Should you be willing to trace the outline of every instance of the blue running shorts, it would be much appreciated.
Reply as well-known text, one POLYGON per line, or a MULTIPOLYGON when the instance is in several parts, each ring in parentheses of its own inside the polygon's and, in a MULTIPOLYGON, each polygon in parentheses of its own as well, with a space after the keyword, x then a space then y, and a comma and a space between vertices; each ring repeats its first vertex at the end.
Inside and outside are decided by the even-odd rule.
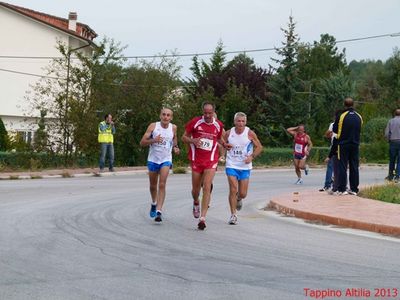
POLYGON ((250 170, 242 170, 231 168, 226 168, 226 175, 229 176, 233 176, 237 178, 237 180, 244 180, 249 179, 250 175, 250 170))
POLYGON ((166 167, 172 168, 172 162, 168 161, 164 162, 160 164, 155 163, 148 161, 147 164, 148 169, 150 172, 154 172, 158 173, 159 172, 161 168, 166 167))

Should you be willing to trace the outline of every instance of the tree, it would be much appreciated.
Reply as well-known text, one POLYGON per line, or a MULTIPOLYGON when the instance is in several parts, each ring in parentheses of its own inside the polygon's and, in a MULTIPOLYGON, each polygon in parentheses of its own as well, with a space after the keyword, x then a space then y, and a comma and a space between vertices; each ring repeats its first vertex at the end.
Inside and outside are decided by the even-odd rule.
POLYGON ((340 52, 336 45, 336 39, 332 36, 328 34, 321 34, 320 41, 314 41, 312 45, 308 44, 300 44, 298 48, 298 65, 300 78, 304 81, 308 81, 312 83, 317 83, 321 79, 328 78, 331 74, 341 70, 346 74, 348 73, 347 65, 345 57, 345 48, 340 52))
POLYGON ((226 55, 223 50, 223 45, 220 40, 210 60, 210 64, 203 61, 199 62, 197 57, 194 57, 192 66, 193 78, 188 84, 189 97, 188 101, 200 107, 200 103, 207 100, 215 103, 218 117, 227 127, 233 125, 233 117, 236 112, 242 111, 248 115, 248 124, 256 130, 264 130, 263 124, 260 123, 266 113, 263 103, 268 96, 266 83, 269 78, 269 73, 265 70, 256 66, 253 60, 245 54, 240 54, 236 56, 230 61, 226 61, 226 55))
POLYGON ((317 87, 314 105, 316 107, 312 110, 309 125, 310 130, 313 134, 313 142, 322 143, 324 134, 330 122, 334 120, 336 110, 343 109, 343 101, 346 97, 350 97, 354 98, 355 94, 355 82, 350 79, 341 69, 336 72, 331 74, 328 78, 321 79, 317 87))
POLYGON ((40 152, 44 152, 48 150, 48 136, 46 130, 46 123, 45 118, 47 113, 46 110, 41 110, 40 114, 40 118, 38 124, 38 128, 36 132, 35 131, 33 147, 35 151, 40 152))
POLYGON ((308 100, 296 92, 302 91, 302 84, 299 78, 299 69, 297 60, 299 40, 298 36, 295 32, 295 23, 292 16, 290 16, 287 29, 280 28, 284 34, 285 39, 282 43, 282 47, 276 49, 276 53, 281 57, 273 60, 277 65, 274 73, 269 83, 269 87, 272 93, 271 97, 265 104, 269 113, 267 117, 269 135, 273 138, 273 144, 280 145, 289 143, 289 137, 286 133, 285 128, 301 123, 306 123, 308 114, 308 100))
POLYGON ((6 151, 8 150, 9 142, 8 134, 3 122, 1 118, 0 119, 0 151, 6 151))
MULTIPOLYGON (((223 50, 223 45, 222 41, 219 41, 216 47, 210 60, 210 64, 207 64, 203 59, 200 63, 197 56, 193 56, 193 64, 190 69, 192 72, 194 78, 190 80, 187 85, 190 87, 186 90, 194 97, 192 98, 196 99, 211 87, 213 90, 215 97, 220 98, 226 93, 228 87, 227 85, 228 77, 225 73, 226 59, 226 54, 223 50)), ((219 102, 216 103, 218 109, 219 102)))
POLYGON ((109 70, 122 72, 120 66, 122 62, 121 54, 122 48, 112 40, 104 39, 94 48, 92 54, 87 56, 79 52, 73 52, 77 56, 71 58, 71 49, 59 41, 57 48, 61 53, 61 58, 54 59, 46 69, 48 76, 38 81, 33 87, 33 94, 27 97, 34 112, 47 110, 48 133, 51 143, 51 150, 64 155, 66 165, 71 164, 73 157, 86 152, 94 152, 96 140, 98 119, 96 114, 100 107, 109 108, 98 99, 113 99, 109 102, 115 101, 115 92, 112 88, 119 76, 109 70), (114 69, 108 65, 116 65, 114 69), (99 91, 101 89, 101 98, 99 91))
POLYGON ((143 61, 131 65, 123 69, 124 77, 119 85, 118 101, 114 101, 114 110, 116 113, 116 124, 117 128, 115 150, 117 160, 124 165, 133 165, 144 164, 146 160, 147 149, 143 149, 139 145, 140 140, 148 125, 151 122, 157 121, 162 107, 167 106, 172 106, 174 111, 174 117, 173 121, 180 129, 184 128, 181 122, 182 115, 186 116, 185 112, 182 107, 181 96, 178 91, 182 83, 178 80, 180 67, 176 64, 176 59, 169 59, 165 57, 158 61, 147 62, 143 61), (179 93, 174 96, 170 96, 176 92, 179 93))
POLYGON ((388 89, 388 92, 384 100, 384 104, 387 109, 392 112, 392 111, 400 106, 400 49, 396 47, 393 52, 393 54, 387 61, 385 65, 386 73, 383 79, 384 79, 388 89))

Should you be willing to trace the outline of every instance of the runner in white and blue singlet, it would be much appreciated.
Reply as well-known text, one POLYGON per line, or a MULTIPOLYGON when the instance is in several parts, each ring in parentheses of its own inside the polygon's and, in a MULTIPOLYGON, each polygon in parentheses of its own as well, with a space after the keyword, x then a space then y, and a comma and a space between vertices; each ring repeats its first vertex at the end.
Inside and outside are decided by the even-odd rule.
POLYGON ((239 112, 234 115, 234 121, 235 127, 227 131, 225 136, 228 144, 227 145, 228 150, 226 156, 226 174, 228 178, 229 188, 229 200, 231 215, 230 219, 228 223, 234 226, 237 222, 237 210, 240 210, 242 206, 242 201, 247 195, 250 175, 250 171, 252 168, 252 160, 261 153, 263 147, 262 146, 256 134, 251 129, 246 126, 247 118, 246 114, 239 112))
POLYGON ((156 222, 162 222, 162 209, 165 198, 165 187, 170 168, 172 167, 172 149, 175 154, 179 154, 179 150, 176 133, 177 129, 176 125, 171 123, 173 112, 167 108, 162 108, 160 115, 160 122, 151 123, 144 134, 140 143, 141 146, 149 146, 148 162, 147 162, 150 185, 150 191, 152 202, 150 212, 150 217, 155 218, 156 222))

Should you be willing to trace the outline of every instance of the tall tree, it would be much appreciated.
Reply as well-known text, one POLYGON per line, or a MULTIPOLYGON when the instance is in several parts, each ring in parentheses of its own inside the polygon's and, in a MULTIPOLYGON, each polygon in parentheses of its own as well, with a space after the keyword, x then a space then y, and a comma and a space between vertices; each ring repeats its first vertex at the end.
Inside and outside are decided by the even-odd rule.
POLYGON ((267 118, 269 133, 273 139, 273 145, 289 144, 289 136, 285 133, 285 128, 301 123, 306 123, 308 114, 308 101, 297 92, 302 90, 302 84, 299 78, 299 69, 297 60, 299 40, 298 36, 295 32, 296 24, 291 15, 286 29, 281 28, 284 35, 284 40, 281 48, 276 48, 276 53, 281 58, 273 59, 277 66, 269 84, 272 93, 271 97, 265 104, 268 109, 269 113, 267 118))
POLYGON ((265 70, 255 65, 254 60, 244 54, 240 54, 234 57, 231 61, 227 61, 223 49, 222 42, 219 42, 209 63, 203 61, 199 62, 196 56, 193 60, 193 65, 191 69, 193 73, 193 79, 187 84, 190 86, 189 93, 192 102, 198 105, 205 100, 215 102, 218 115, 218 118, 228 126, 233 125, 233 116, 235 112, 242 111, 246 113, 248 117, 248 124, 255 129, 264 131, 263 123, 259 122, 265 118, 263 116, 266 112, 263 103, 268 96, 266 83, 269 78, 269 73, 265 70))
POLYGON ((70 48, 60 42, 57 47, 61 54, 61 58, 54 59, 46 69, 49 76, 38 81, 33 87, 33 94, 29 95, 28 99, 34 112, 47 110, 48 132, 51 142, 51 147, 53 151, 64 154, 65 164, 70 164, 73 156, 93 149, 93 145, 97 131, 97 121, 96 110, 99 110, 97 89, 101 86, 108 87, 102 90, 101 99, 111 98, 115 102, 115 97, 109 95, 113 92, 111 88, 115 83, 117 75, 108 76, 108 64, 113 63, 117 65, 122 63, 120 56, 122 48, 112 40, 104 39, 93 51, 91 55, 86 56, 79 52, 73 52, 74 58, 70 48), (97 74, 104 74, 103 78, 97 74))
POLYGON ((400 49, 396 47, 393 52, 392 56, 388 59, 385 65, 386 69, 386 74, 385 79, 388 90, 387 96, 384 102, 385 106, 391 111, 400 106, 400 49))
POLYGON ((320 37, 320 41, 314 41, 313 44, 300 44, 298 48, 298 58, 299 76, 304 81, 317 82, 321 79, 328 78, 331 74, 341 70, 345 73, 348 73, 346 60, 345 57, 345 48, 340 52, 336 45, 336 39, 332 36, 328 34, 322 34, 320 37))

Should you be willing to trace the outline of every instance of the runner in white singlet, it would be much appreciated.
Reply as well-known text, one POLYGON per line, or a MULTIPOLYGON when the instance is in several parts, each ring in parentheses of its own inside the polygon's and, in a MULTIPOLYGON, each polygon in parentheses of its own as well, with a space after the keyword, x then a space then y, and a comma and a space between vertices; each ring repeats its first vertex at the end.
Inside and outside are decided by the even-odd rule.
POLYGON ((237 222, 237 210, 242 209, 242 200, 247 196, 250 174, 253 159, 261 153, 263 148, 256 134, 246 126, 247 118, 246 114, 239 112, 234 115, 234 127, 226 132, 226 139, 228 143, 228 149, 226 156, 226 174, 228 178, 229 188, 229 200, 231 215, 228 223, 234 226, 237 222))
POLYGON ((149 146, 150 148, 147 162, 150 185, 150 191, 152 202, 150 212, 150 217, 155 219, 156 222, 162 222, 162 208, 164 203, 166 191, 166 183, 170 168, 172 167, 172 149, 175 154, 179 154, 179 150, 176 133, 177 133, 177 126, 171 123, 173 112, 167 108, 162 108, 160 115, 160 122, 151 123, 148 127, 140 142, 140 146, 149 146))

